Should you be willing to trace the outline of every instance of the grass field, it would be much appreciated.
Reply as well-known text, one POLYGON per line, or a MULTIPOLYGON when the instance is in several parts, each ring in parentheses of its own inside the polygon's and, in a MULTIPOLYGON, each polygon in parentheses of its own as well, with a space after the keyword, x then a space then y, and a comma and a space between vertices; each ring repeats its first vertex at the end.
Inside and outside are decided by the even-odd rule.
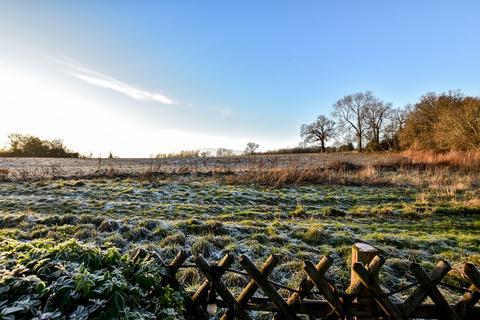
POLYGON ((311 165, 324 166, 335 161, 347 161, 356 165, 380 163, 393 163, 402 157, 397 155, 350 153, 337 153, 333 154, 311 154, 252 156, 197 158, 147 159, 101 159, 89 158, 69 159, 47 158, 0 158, 0 178, 21 179, 98 176, 113 175, 120 175, 139 176, 153 172, 176 173, 208 173, 243 172, 259 166, 272 168, 281 167, 287 167, 293 164, 302 167, 311 165))
MULTIPOLYGON (((328 275, 340 286, 347 287, 350 275, 349 267, 351 246, 356 242, 368 242, 379 249, 388 259, 381 275, 383 285, 389 289, 396 289, 413 279, 408 270, 409 262, 417 261, 430 270, 439 259, 447 259, 454 266, 447 280, 454 284, 462 285, 464 280, 460 270, 461 263, 467 261, 480 265, 479 188, 474 176, 468 181, 445 171, 426 172, 411 171, 409 175, 399 170, 366 172, 358 168, 351 172, 347 169, 338 171, 330 183, 286 183, 275 186, 249 183, 212 175, 166 174, 129 177, 89 177, 6 180, 0 183, 0 239, 3 243, 44 241, 49 238, 55 243, 76 239, 83 243, 92 243, 102 249, 117 248, 120 253, 131 252, 137 248, 156 249, 168 261, 182 248, 215 261, 229 251, 235 255, 246 254, 259 263, 273 253, 280 257, 281 263, 272 276, 273 281, 296 287, 303 276, 299 271, 302 260, 308 259, 316 262, 321 255, 330 254, 336 262, 328 275), (439 173, 446 174, 451 178, 438 178, 439 173), (339 173, 344 179, 335 184, 339 173), (353 183, 351 179, 364 175, 353 183), (433 176, 437 184, 432 187, 433 176)), ((202 279, 195 269, 181 269, 180 279, 192 290, 202 279)), ((245 281, 240 275, 231 274, 227 280, 233 290, 237 292, 245 281)), ((459 296, 446 290, 447 297, 459 296)))

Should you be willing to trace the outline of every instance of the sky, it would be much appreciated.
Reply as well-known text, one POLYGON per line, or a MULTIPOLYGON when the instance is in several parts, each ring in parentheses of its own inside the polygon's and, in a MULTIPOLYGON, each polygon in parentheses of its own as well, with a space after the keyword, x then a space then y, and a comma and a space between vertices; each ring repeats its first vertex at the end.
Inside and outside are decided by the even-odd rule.
POLYGON ((330 115, 334 102, 351 93, 370 90, 379 98, 398 107, 417 101, 424 93, 461 89, 465 94, 480 95, 480 1, 240 1, 12 1, 0 0, 0 146, 8 143, 7 134, 14 132, 31 134, 47 139, 62 138, 67 146, 86 155, 107 155, 110 151, 120 157, 148 157, 155 154, 186 150, 221 147, 242 150, 249 141, 257 142, 262 150, 296 146, 300 142, 299 129, 301 124, 311 122, 320 114, 330 115))

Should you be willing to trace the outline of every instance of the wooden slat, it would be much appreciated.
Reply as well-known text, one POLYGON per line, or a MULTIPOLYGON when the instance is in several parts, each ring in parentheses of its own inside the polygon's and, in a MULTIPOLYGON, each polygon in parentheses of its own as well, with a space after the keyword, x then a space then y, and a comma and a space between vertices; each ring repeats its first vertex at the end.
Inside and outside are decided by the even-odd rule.
MULTIPOLYGON (((200 256, 194 257, 195 264, 206 279, 195 293, 188 293, 181 285, 175 277, 179 269, 188 257, 184 251, 179 252, 168 266, 155 250, 152 255, 167 271, 168 276, 163 278, 161 285, 168 284, 183 296, 187 309, 187 317, 205 320, 209 318, 201 306, 205 299, 212 284, 219 297, 217 304, 223 308, 228 308, 230 312, 224 314, 220 320, 251 319, 246 310, 266 311, 275 314, 275 319, 298 319, 297 314, 312 315, 322 317, 337 317, 343 319, 347 317, 375 317, 384 318, 385 314, 392 319, 422 318, 427 319, 452 319, 475 320, 480 319, 480 307, 476 304, 480 299, 480 271, 471 263, 464 264, 464 272, 471 282, 469 289, 455 305, 449 305, 437 287, 451 268, 447 262, 441 260, 428 275, 418 264, 411 264, 411 270, 419 285, 404 303, 393 303, 384 293, 375 277, 386 259, 378 255, 365 267, 360 263, 353 264, 352 269, 358 277, 345 292, 354 296, 366 288, 370 291, 379 307, 372 308, 363 301, 352 302, 349 297, 339 298, 333 286, 323 276, 334 261, 328 257, 323 257, 316 266, 306 260, 302 268, 308 275, 300 284, 299 291, 294 293, 287 299, 282 298, 273 284, 268 281, 268 276, 279 262, 274 256, 270 256, 259 270, 247 256, 241 256, 239 262, 251 277, 251 279, 236 299, 221 280, 221 276, 234 261, 234 257, 230 255, 224 257, 212 267, 200 256), (308 294, 315 285, 326 301, 306 299, 308 294), (254 297, 255 292, 260 288, 267 297, 254 297), (435 304, 421 304, 429 295, 435 304), (198 301, 192 300, 193 295, 198 301)), ((135 257, 137 260, 144 252, 139 251, 135 257)))
POLYGON ((319 274, 314 265, 309 261, 304 261, 303 268, 304 270, 309 276, 312 281, 316 286, 320 292, 325 298, 326 300, 331 306, 334 312, 341 318, 345 318, 345 313, 342 305, 337 295, 334 290, 326 281, 323 277, 323 275, 319 274))
MULTIPOLYGON (((351 267, 356 263, 359 262, 366 266, 378 255, 379 250, 371 245, 366 243, 358 242, 352 246, 351 255, 351 267)), ((350 283, 352 284, 358 281, 357 276, 352 267, 351 270, 351 278, 350 283)), ((378 274, 372 274, 376 282, 378 282, 378 274)))
MULTIPOLYGON (((368 265, 366 268, 369 273, 373 276, 377 275, 380 269, 384 264, 385 263, 385 259, 383 256, 377 255, 372 260, 368 265)), ((346 291, 347 294, 356 295, 358 295, 365 287, 361 281, 357 280, 356 282, 352 283, 346 291)))
MULTIPOLYGON (((308 276, 304 278, 300 283, 298 291, 291 294, 287 301, 287 304, 296 311, 298 308, 301 302, 308 294, 314 287, 315 285, 308 276)), ((333 259, 329 256, 322 256, 322 257, 315 267, 318 273, 323 276, 331 266, 333 263, 333 259)), ((280 313, 278 313, 274 316, 274 320, 281 320, 282 318, 280 313)))
MULTIPOLYGON (((367 289, 375 295, 380 296, 385 294, 379 285, 368 271, 363 265, 362 263, 355 263, 352 268, 354 272, 356 272, 358 276, 367 289)), ((389 316, 395 320, 400 320, 404 318, 400 310, 392 303, 388 297, 376 297, 375 300, 379 305, 386 313, 389 316)))
POLYGON ((480 291, 480 273, 473 264, 469 263, 465 263, 464 267, 464 271, 472 283, 472 285, 477 289, 475 290, 480 291))
POLYGON ((464 263, 464 272, 472 283, 468 288, 470 292, 466 292, 463 296, 461 300, 454 306, 454 309, 460 317, 464 317, 468 310, 472 308, 480 299, 480 272, 476 269, 474 265, 470 263, 464 263))
MULTIPOLYGON (((312 315, 324 319, 329 319, 328 315, 331 315, 331 307, 326 301, 318 300, 303 299, 300 305, 296 312, 298 314, 312 315)), ((371 317, 376 317, 379 319, 387 319, 384 311, 380 308, 374 308, 370 309, 366 308, 364 304, 357 302, 353 302, 348 305, 348 311, 352 316, 357 317, 372 319, 371 317)), ((252 297, 249 303, 245 307, 246 309, 254 311, 271 312, 279 312, 278 307, 267 297, 252 297)), ((437 306, 433 304, 420 304, 409 317, 403 319, 434 319, 438 320, 439 318, 436 312, 437 306)), ((474 306, 468 311, 463 320, 480 320, 480 306, 474 306)), ((401 305, 401 303, 393 303, 398 309, 401 305)), ((219 306, 223 306, 222 302, 219 300, 219 306)), ((332 319, 338 319, 337 315, 332 319)))
POLYGON ((185 261, 188 257, 188 256, 185 250, 180 250, 174 258, 170 263, 168 267, 168 271, 171 276, 175 276, 179 269, 179 268, 185 261))
MULTIPOLYGON (((197 303, 200 304, 207 300, 208 292, 210 286, 208 280, 205 280, 199 287, 194 295, 192 299, 197 303)), ((229 268, 233 263, 235 259, 233 255, 229 254, 226 254, 216 265, 221 268, 229 268)), ((225 272, 221 269, 220 268, 218 276, 220 277, 220 276, 225 272)))
POLYGON ((227 305, 231 309, 235 312, 237 317, 242 320, 250 320, 251 318, 241 305, 238 302, 225 285, 217 278, 212 274, 210 266, 206 260, 201 255, 195 256, 195 263, 197 266, 207 279, 214 287, 216 291, 227 305))
MULTIPOLYGON (((241 292, 237 298, 237 301, 242 305, 246 304, 259 288, 255 281, 251 279, 241 292)), ((270 255, 261 267, 260 271, 266 278, 271 273, 278 264, 278 258, 274 255, 270 255)), ((221 320, 230 320, 234 318, 233 314, 231 312, 227 312, 222 316, 221 320)))
POLYGON ((170 276, 163 278, 162 285, 167 284, 180 293, 184 299, 186 308, 188 312, 190 312, 194 315, 195 319, 206 320, 209 318, 205 313, 193 300, 191 296, 183 287, 176 278, 175 275, 178 270, 178 267, 182 265, 188 256, 185 251, 181 250, 172 261, 168 267, 163 260, 157 252, 153 251, 152 255, 162 266, 166 268, 170 276))
POLYGON ((262 290, 271 300, 279 309, 287 319, 292 320, 298 320, 298 317, 296 315, 268 280, 247 256, 241 255, 239 258, 239 262, 242 266, 262 290))
POLYGON ((412 272, 422 288, 426 291, 428 295, 438 307, 440 312, 439 315, 442 318, 446 319, 459 320, 458 316, 453 309, 448 303, 443 296, 436 286, 436 284, 432 282, 428 275, 424 271, 419 264, 413 263, 410 268, 412 272))
MULTIPOLYGON (((401 309, 406 316, 410 316, 417 306, 421 304, 426 298, 428 294, 423 288, 419 286, 412 293, 404 302, 401 309)), ((436 284, 440 283, 442 279, 446 276, 451 269, 451 267, 446 261, 440 260, 435 267, 431 272, 429 276, 432 282, 432 283, 436 284)))
MULTIPOLYGON (((294 307, 296 304, 300 303, 303 298, 313 289, 314 283, 307 277, 303 279, 299 288, 299 293, 295 292, 287 299, 287 304, 294 307)), ((323 256, 317 264, 315 268, 320 275, 323 276, 331 266, 333 263, 333 259, 328 256, 323 256)))

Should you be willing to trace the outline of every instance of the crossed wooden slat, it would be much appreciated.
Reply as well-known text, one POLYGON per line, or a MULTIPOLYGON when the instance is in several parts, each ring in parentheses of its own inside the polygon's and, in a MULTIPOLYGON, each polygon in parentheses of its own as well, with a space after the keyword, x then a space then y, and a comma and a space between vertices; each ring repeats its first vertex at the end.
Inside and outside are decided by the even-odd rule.
MULTIPOLYGON (((207 298, 209 287, 210 289, 210 283, 207 278, 199 287, 193 296, 192 299, 199 304, 205 303, 207 298)), ((235 259, 233 255, 229 254, 227 254, 215 265, 218 267, 216 276, 219 278, 224 274, 226 268, 230 267, 233 263, 235 259)))
MULTIPOLYGON (((313 281, 308 277, 304 277, 299 286, 298 292, 295 292, 288 298, 287 303, 289 306, 295 310, 299 310, 298 309, 301 305, 302 300, 308 295, 315 285, 313 281)), ((319 275, 323 276, 333 263, 333 259, 328 256, 323 256, 317 264, 315 268, 319 275)), ((277 313, 273 319, 280 320, 281 318, 281 314, 277 313)))
MULTIPOLYGON (((237 300, 242 306, 248 303, 249 300, 253 297, 255 293, 259 288, 255 280, 251 279, 241 292, 237 298, 237 300)), ((268 277, 268 276, 274 269, 278 265, 278 260, 276 256, 270 255, 261 268, 260 271, 264 277, 268 277)), ((221 320, 232 320, 235 316, 232 310, 228 310, 222 317, 221 320)))
MULTIPOLYGON (((195 318, 204 320, 209 318, 201 307, 205 302, 211 285, 222 299, 220 303, 228 309, 220 319, 229 320, 236 318, 244 320, 252 319, 245 308, 252 308, 251 303, 255 303, 254 293, 260 288, 266 297, 272 304, 268 310, 276 313, 275 319, 298 320, 297 312, 308 313, 307 306, 311 304, 312 300, 304 300, 315 286, 318 290, 316 294, 321 294, 326 300, 325 305, 330 307, 331 311, 329 317, 333 315, 340 319, 351 319, 355 314, 348 311, 350 307, 361 305, 361 300, 354 305, 350 305, 352 298, 356 297, 362 290, 367 289, 372 295, 374 300, 387 317, 394 320, 407 319, 428 307, 436 310, 440 319, 474 319, 480 312, 475 305, 480 299, 480 272, 470 263, 464 264, 464 273, 471 282, 469 289, 455 305, 450 306, 439 290, 437 286, 451 269, 450 265, 444 261, 440 261, 428 275, 418 264, 412 264, 410 268, 419 285, 403 304, 393 303, 377 282, 376 277, 385 260, 382 256, 376 256, 366 267, 361 263, 353 263, 352 270, 358 275, 357 279, 345 292, 353 297, 339 297, 333 285, 326 280, 325 274, 334 261, 328 256, 321 258, 318 264, 314 265, 308 261, 304 262, 302 268, 307 275, 301 282, 298 291, 293 293, 287 300, 283 299, 273 284, 268 280, 268 276, 278 264, 278 259, 273 255, 268 258, 260 269, 244 254, 237 260, 251 278, 236 299, 220 279, 235 260, 232 255, 226 255, 219 262, 212 266, 200 255, 194 257, 194 262, 206 279, 192 296, 186 291, 175 278, 175 274, 187 258, 186 252, 180 251, 168 267, 156 252, 152 255, 166 267, 170 276, 165 278, 165 282, 180 292, 185 299, 187 305, 187 309, 192 311, 195 318), (428 295, 436 305, 421 305, 428 295)), ((381 310, 372 310, 376 315, 381 310)), ((329 309, 323 309, 322 314, 329 309)))
POLYGON ((353 271, 357 274, 360 280, 367 289, 375 295, 375 300, 386 314, 395 320, 400 320, 404 318, 401 311, 391 301, 385 294, 370 272, 364 267, 362 263, 355 263, 352 267, 353 271))
POLYGON ((319 273, 313 264, 309 261, 305 261, 303 265, 303 270, 308 274, 310 279, 315 285, 318 289, 320 293, 324 296, 326 300, 332 308, 333 311, 342 319, 346 316, 341 302, 334 288, 325 280, 324 275, 319 273))
POLYGON ((464 272, 471 282, 472 283, 469 288, 468 288, 470 292, 466 292, 461 299, 454 307, 454 309, 460 317, 464 317, 468 312, 480 299, 480 272, 476 269, 474 265, 470 263, 464 263, 464 272))
MULTIPOLYGON (((382 256, 376 255, 372 260, 367 266, 366 268, 369 273, 374 277, 376 277, 377 276, 380 269, 384 264, 386 259, 382 256)), ((358 295, 365 287, 361 280, 357 279, 354 283, 350 284, 349 288, 346 291, 347 294, 354 296, 358 295)))
POLYGON ((250 320, 251 318, 245 310, 238 302, 232 294, 224 284, 220 280, 218 276, 211 272, 211 268, 207 261, 201 255, 197 255, 194 260, 197 266, 207 279, 207 281, 213 285, 216 291, 231 310, 233 310, 238 318, 242 320, 250 320))
MULTIPOLYGON (((402 311, 407 317, 412 314, 416 307, 422 303, 428 295, 427 291, 421 287, 417 287, 414 291, 405 301, 402 306, 402 311)), ((429 277, 431 282, 435 283, 439 283, 447 274, 451 269, 450 265, 446 261, 440 260, 431 272, 429 277)))
POLYGON ((291 320, 298 320, 296 313, 288 306, 287 302, 283 299, 275 288, 249 258, 245 255, 241 255, 239 258, 239 262, 255 282, 262 290, 265 295, 269 297, 271 301, 275 304, 282 313, 285 318, 291 320))
POLYGON ((192 310, 195 314, 196 319, 206 320, 209 318, 205 313, 200 307, 192 298, 190 294, 186 291, 176 278, 175 276, 179 268, 184 262, 188 256, 185 251, 181 250, 171 262, 168 266, 166 264, 160 256, 155 250, 152 255, 161 265, 167 268, 170 277, 166 277, 162 280, 166 283, 162 283, 162 285, 169 284, 173 289, 177 290, 181 294, 184 299, 186 306, 188 310, 192 310))
MULTIPOLYGON (((421 267, 419 264, 413 263, 410 268, 415 277, 420 284, 420 288, 422 288, 432 300, 441 312, 439 315, 440 318, 447 319, 458 320, 460 319, 456 313, 451 306, 450 306, 436 286, 438 283, 432 280, 421 267)), ((450 266, 447 268, 450 269, 450 266)), ((449 264, 445 262, 447 265, 449 264)))

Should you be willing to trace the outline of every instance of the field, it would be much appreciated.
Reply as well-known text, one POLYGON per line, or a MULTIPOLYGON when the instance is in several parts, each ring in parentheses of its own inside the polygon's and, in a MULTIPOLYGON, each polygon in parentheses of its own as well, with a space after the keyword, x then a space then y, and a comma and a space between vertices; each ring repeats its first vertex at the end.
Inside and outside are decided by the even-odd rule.
MULTIPOLYGON (((349 263, 351 246, 356 242, 367 242, 378 248, 388 259, 380 280, 387 289, 398 289, 413 279, 408 270, 409 262, 417 261, 430 270, 439 259, 451 261, 453 268, 447 280, 452 284, 462 285, 464 280, 459 267, 465 260, 480 265, 480 192, 477 173, 442 167, 430 167, 411 163, 399 156, 363 155, 315 155, 266 157, 177 160, 108 160, 88 159, 70 160, 0 159, 5 176, 0 184, 0 241, 36 242, 51 239, 56 243, 76 239, 83 243, 92 243, 104 249, 115 247, 121 253, 131 252, 137 248, 154 248, 168 261, 182 248, 215 261, 227 253, 246 254, 259 263, 272 253, 278 255, 282 262, 271 279, 289 286, 297 286, 303 275, 299 272, 302 259, 317 261, 319 256, 329 254, 336 260, 329 277, 346 287, 350 277, 349 263), (298 172, 309 171, 310 175, 298 177, 298 172)), ((195 288, 202 279, 195 269, 181 269, 181 280, 190 288, 195 288)), ((235 291, 246 281, 239 275, 232 274, 227 281, 235 291)))
POLYGON ((287 167, 293 164, 303 167, 310 165, 323 166, 333 161, 346 161, 358 165, 362 165, 366 163, 389 163, 397 161, 400 157, 394 155, 390 156, 383 154, 366 154, 354 153, 344 154, 339 153, 335 154, 329 154, 271 155, 267 156, 195 158, 159 159, 152 158, 140 159, 122 159, 118 158, 108 159, 90 158, 68 159, 46 158, 0 158, 0 178, 24 179, 70 177, 86 177, 111 175, 120 175, 137 176, 154 172, 177 173, 218 173, 247 171, 253 167, 287 167))

